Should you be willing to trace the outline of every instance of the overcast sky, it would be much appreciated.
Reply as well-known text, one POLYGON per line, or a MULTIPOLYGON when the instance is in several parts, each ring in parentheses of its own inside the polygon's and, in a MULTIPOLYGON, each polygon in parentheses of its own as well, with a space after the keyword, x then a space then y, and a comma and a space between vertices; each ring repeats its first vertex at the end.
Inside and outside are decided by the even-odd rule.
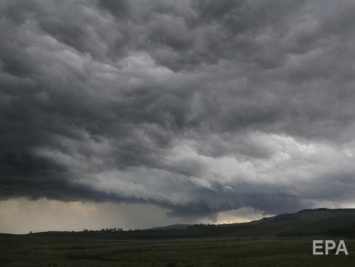
POLYGON ((351 0, 294 1, 280 0, 121 0, 63 0, 1 0, 0 8, 0 232, 25 232, 31 230, 100 228, 105 227, 141 228, 180 222, 220 222, 249 220, 265 214, 276 214, 317 207, 355 207, 355 22, 355 2, 351 0))

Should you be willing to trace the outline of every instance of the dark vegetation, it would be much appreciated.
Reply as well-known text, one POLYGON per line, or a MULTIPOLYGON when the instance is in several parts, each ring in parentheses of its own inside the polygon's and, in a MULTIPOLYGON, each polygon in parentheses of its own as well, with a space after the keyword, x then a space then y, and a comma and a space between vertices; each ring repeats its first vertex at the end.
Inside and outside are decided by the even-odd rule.
POLYGON ((172 267, 185 266, 309 266, 355 266, 355 242, 354 238, 355 210, 335 210, 320 209, 303 211, 293 214, 285 214, 248 223, 223 225, 177 225, 147 230, 138 230, 124 231, 120 228, 104 229, 100 231, 62 232, 55 232, 35 233, 24 235, 16 235, 0 234, 0 265, 5 267, 22 266, 30 267, 35 266, 57 267, 86 266, 96 267, 123 266, 168 266, 172 267), (324 239, 345 240, 349 255, 312 256, 312 239, 324 239))

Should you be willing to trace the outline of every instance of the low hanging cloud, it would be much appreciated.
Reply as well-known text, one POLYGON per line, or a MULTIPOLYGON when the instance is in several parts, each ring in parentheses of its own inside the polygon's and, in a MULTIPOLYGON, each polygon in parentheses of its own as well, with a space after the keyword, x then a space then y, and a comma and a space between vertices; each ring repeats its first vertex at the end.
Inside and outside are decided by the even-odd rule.
POLYGON ((354 201, 355 178, 354 155, 355 151, 354 64, 354 36, 352 23, 355 5, 352 1, 267 1, 205 1, 191 0, 117 1, 101 0, 91 1, 9 0, 0 2, 0 168, 0 199, 23 197, 31 199, 45 198, 63 201, 84 201, 146 203, 166 208, 171 216, 202 217, 240 208, 252 208, 268 214, 294 211, 327 203, 335 207, 354 201))

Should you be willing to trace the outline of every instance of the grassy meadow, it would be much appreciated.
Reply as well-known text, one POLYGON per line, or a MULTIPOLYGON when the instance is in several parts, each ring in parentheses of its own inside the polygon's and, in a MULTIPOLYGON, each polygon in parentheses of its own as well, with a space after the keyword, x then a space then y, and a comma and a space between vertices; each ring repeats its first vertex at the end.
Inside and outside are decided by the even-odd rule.
POLYGON ((268 239, 246 238, 204 238, 145 240, 126 240, 91 238, 81 238, 66 236, 49 237, 34 235, 0 235, 0 267, 7 267, 75 267, 79 266, 92 267, 140 266, 163 266, 167 267, 190 266, 268 266, 272 267, 279 266, 301 266, 305 267, 310 266, 333 267, 342 266, 346 267, 355 266, 355 240, 345 240, 349 253, 348 257, 344 255, 312 256, 312 239, 295 238, 291 239, 272 238, 268 239))

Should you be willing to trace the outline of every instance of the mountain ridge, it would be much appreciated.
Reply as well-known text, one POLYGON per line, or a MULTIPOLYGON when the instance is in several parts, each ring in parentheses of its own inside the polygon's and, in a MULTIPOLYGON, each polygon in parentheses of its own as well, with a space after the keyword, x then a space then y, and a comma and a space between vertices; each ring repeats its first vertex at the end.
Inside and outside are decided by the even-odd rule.
POLYGON ((102 238, 125 239, 162 239, 185 238, 212 237, 233 237, 240 238, 279 237, 297 237, 326 236, 355 238, 355 209, 331 209, 321 208, 319 209, 308 209, 299 211, 295 213, 289 213, 276 215, 272 217, 263 218, 259 220, 244 223, 222 224, 194 224, 190 225, 184 224, 176 224, 142 230, 142 229, 125 231, 120 228, 104 229, 98 231, 90 230, 86 230, 78 232, 63 232, 57 231, 33 233, 27 235, 49 236, 76 237, 90 238, 88 237, 102 238))

